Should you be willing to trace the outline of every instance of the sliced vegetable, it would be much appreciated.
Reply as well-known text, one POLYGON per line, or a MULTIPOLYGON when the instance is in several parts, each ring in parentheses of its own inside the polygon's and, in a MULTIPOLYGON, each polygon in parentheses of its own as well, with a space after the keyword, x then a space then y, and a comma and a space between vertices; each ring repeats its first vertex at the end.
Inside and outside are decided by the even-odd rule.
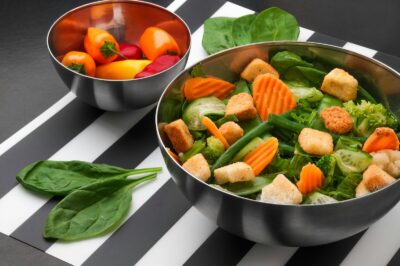
POLYGON ((210 96, 214 96, 223 99, 235 88, 234 84, 228 82, 218 78, 212 77, 204 77, 206 78, 199 77, 186 80, 183 86, 183 91, 185 96, 188 101, 191 101, 203 97, 210 96))
POLYGON ((210 133, 212 135, 221 141, 226 149, 230 146, 229 145, 227 141, 218 129, 218 128, 215 124, 210 118, 203 116, 201 119, 202 124, 205 126, 210 133))
POLYGON ((161 56, 166 54, 179 56, 181 55, 181 51, 175 39, 166 31, 160 28, 156 27, 147 27, 141 36, 139 42, 143 52, 147 59, 152 60, 152 61, 161 56))
POLYGON ((89 54, 83 52, 75 51, 71 51, 66 54, 63 58, 61 62, 64 65, 70 69, 79 73, 90 76, 94 76, 96 71, 96 64, 93 59, 89 54))
POLYGON ((269 114, 281 114, 290 110, 296 107, 296 100, 293 94, 289 89, 283 82, 272 75, 268 74, 258 75, 253 84, 253 96, 255 105, 260 116, 261 120, 267 120, 269 114))
POLYGON ((252 167, 253 171, 256 176, 260 174, 268 165, 274 158, 278 150, 278 139, 274 137, 271 137, 256 148, 246 155, 243 161, 252 167))
POLYGON ((250 30, 252 22, 255 20, 256 16, 257 15, 251 14, 234 19, 232 26, 232 35, 235 45, 237 46, 247 44, 252 42, 251 37, 250 30))
POLYGON ((55 206, 51 211, 46 221, 43 233, 44 238, 57 239, 67 241, 85 239, 104 234, 114 229, 123 221, 129 210, 132 197, 132 189, 136 186, 144 182, 155 178, 157 174, 153 174, 137 179, 125 179, 115 178, 99 181, 80 188, 68 195, 55 206))
POLYGON ((123 179, 129 176, 146 173, 159 172, 162 168, 127 169, 111 165, 90 163, 81 161, 54 161, 48 160, 46 161, 38 161, 30 164, 17 173, 16 179, 27 189, 42 193, 47 193, 53 195, 57 195, 64 196, 79 188, 93 183, 102 180, 117 178, 123 179))
POLYGON ((323 97, 323 93, 319 90, 314 87, 310 88, 300 87, 290 87, 289 85, 290 90, 293 94, 296 99, 296 101, 303 100, 305 100, 311 102, 316 102, 320 101, 323 97))
POLYGON ((118 61, 98 66, 96 70, 96 77, 100 78, 105 79, 119 80, 132 79, 148 65, 152 62, 148 60, 124 60, 122 61, 118 61))
POLYGON ((135 75, 135 78, 142 78, 153 75, 157 73, 161 72, 171 67, 177 63, 180 59, 180 57, 179 56, 171 55, 162 55, 157 58, 152 62, 145 67, 142 71, 135 75))
POLYGON ((365 152, 369 153, 379 151, 385 149, 398 150, 399 148, 399 140, 394 130, 390 128, 386 127, 379 127, 381 128, 376 128, 374 132, 370 135, 364 144, 362 150, 365 152))
POLYGON ((303 167, 300 173, 300 178, 298 182, 297 181, 297 186, 301 193, 303 194, 307 194, 314 191, 322 186, 324 178, 323 172, 315 165, 311 163, 309 163, 304 166, 303 167))
POLYGON ((235 46, 232 34, 233 24, 235 18, 225 17, 216 17, 207 19, 204 23, 204 32, 202 40, 202 45, 208 54, 213 54, 222 50, 230 48, 235 46))
POLYGON ((357 151, 344 149, 340 149, 340 150, 335 151, 333 155, 335 158, 337 162, 337 164, 339 168, 344 175, 346 175, 354 173, 360 173, 366 169, 372 162, 372 156, 367 153, 361 151, 357 151))
POLYGON ((262 138, 258 137, 256 137, 253 139, 246 145, 233 157, 232 162, 232 163, 242 161, 245 157, 248 154, 256 148, 258 147, 264 142, 262 138))
POLYGON ((318 192, 313 192, 307 196, 304 202, 304 204, 316 205, 323 204, 335 203, 338 202, 337 200, 331 197, 318 192))
POLYGON ((271 183, 276 176, 281 173, 271 173, 273 174, 268 174, 260 176, 255 177, 255 179, 250 181, 243 182, 229 183, 228 185, 224 186, 224 188, 233 193, 240 196, 245 196, 260 192, 264 186, 265 186, 271 183))
POLYGON ((335 150, 343 149, 356 150, 360 151, 362 147, 362 143, 355 139, 351 137, 347 136, 340 136, 335 146, 335 150))
POLYGON ((191 148, 187 151, 183 153, 182 154, 181 152, 179 157, 181 162, 185 162, 193 156, 199 153, 201 153, 206 146, 205 142, 202 140, 196 140, 193 144, 191 148))
POLYGON ((84 39, 84 45, 85 49, 90 56, 98 63, 103 64, 109 63, 115 60, 120 55, 120 49, 119 45, 116 40, 111 34, 104 30, 96 28, 88 27, 87 34, 84 39))
POLYGON ((224 116, 226 106, 222 101, 215 97, 211 96, 212 97, 206 97, 197 99, 188 104, 183 113, 182 117, 184 121, 190 130, 205 130, 206 128, 201 121, 202 117, 207 116, 216 116, 220 117, 224 116))

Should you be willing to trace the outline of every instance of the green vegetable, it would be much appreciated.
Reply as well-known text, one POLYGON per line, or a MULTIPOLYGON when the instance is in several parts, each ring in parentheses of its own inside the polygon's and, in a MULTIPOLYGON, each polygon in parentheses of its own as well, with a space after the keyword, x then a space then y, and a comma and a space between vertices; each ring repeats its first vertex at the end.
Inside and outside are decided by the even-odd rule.
POLYGON ((299 101, 301 99, 311 102, 316 102, 320 101, 323 97, 323 93, 319 90, 314 87, 309 88, 301 87, 289 87, 290 90, 294 95, 296 99, 296 101, 299 101))
POLYGON ((221 118, 216 121, 215 120, 215 124, 219 127, 223 124, 227 122, 233 121, 234 122, 238 122, 238 120, 236 116, 234 115, 227 115, 229 116, 225 116, 221 118))
POLYGON ((225 149, 224 144, 217 138, 213 136, 211 136, 207 138, 207 147, 201 152, 209 163, 214 163, 217 159, 219 157, 224 153, 225 149))
POLYGON ((306 204, 314 205, 323 204, 335 203, 338 202, 337 200, 331 197, 318 192, 313 192, 307 196, 303 203, 306 204))
POLYGON ((213 54, 222 50, 229 48, 236 46, 235 45, 232 34, 233 24, 235 18, 225 17, 215 17, 207 19, 204 23, 204 32, 202 41, 202 45, 208 54, 213 54))
POLYGON ((335 150, 343 149, 356 150, 361 150, 362 146, 362 143, 356 140, 352 137, 344 136, 340 136, 335 146, 335 150))
POLYGON ((271 183, 276 176, 281 173, 271 173, 273 174, 269 174, 261 176, 257 176, 254 180, 248 181, 243 182, 231 183, 225 186, 224 188, 233 193, 240 196, 247 196, 261 191, 263 187, 271 183))
POLYGON ((256 127, 247 133, 228 148, 218 159, 213 165, 212 167, 212 171, 225 165, 231 162, 231 161, 236 154, 248 143, 254 138, 262 135, 270 130, 271 130, 272 126, 266 122, 262 122, 256 127))
POLYGON ((293 156, 294 154, 294 149, 295 151, 294 147, 283 142, 279 141, 279 154, 282 154, 284 156, 293 156))
POLYGON ((279 40, 297 40, 300 32, 299 26, 297 21, 295 17, 289 13, 276 7, 271 7, 259 13, 251 25, 250 29, 251 39, 252 42, 272 41, 279 40))
POLYGON ((255 19, 257 15, 249 14, 251 15, 246 15, 238 18, 233 21, 232 34, 233 39, 236 46, 247 44, 252 42, 251 41, 250 28, 252 23, 255 19))
POLYGON ((206 130, 205 126, 202 124, 201 120, 203 116, 222 116, 225 114, 225 110, 226 106, 223 102, 214 96, 206 97, 197 99, 191 102, 186 108, 182 116, 182 118, 190 130, 206 130))
POLYGON ((375 104, 361 99, 361 103, 356 104, 352 101, 344 103, 344 107, 349 113, 352 117, 353 121, 353 131, 356 135, 361 137, 368 136, 378 127, 386 127, 397 128, 398 122, 396 118, 381 104, 375 104))
POLYGON ((376 103, 376 101, 374 97, 366 90, 361 86, 359 84, 357 92, 357 99, 363 99, 367 101, 372 103, 376 103))
POLYGON ((250 120, 242 121, 239 122, 240 127, 244 130, 244 134, 246 134, 261 124, 262 122, 258 116, 255 118, 250 120))
POLYGON ((296 66, 296 67, 303 75, 306 78, 310 81, 312 85, 319 88, 321 85, 325 76, 327 73, 323 71, 319 70, 315 68, 309 67, 300 66, 296 66))
POLYGON ((298 143, 296 143, 294 154, 293 158, 290 161, 290 163, 288 169, 287 176, 290 177, 295 180, 298 180, 301 170, 303 166, 310 162, 312 162, 312 158, 307 154, 303 151, 298 143))
POLYGON ((173 121, 181 117, 183 105, 185 101, 181 89, 178 87, 172 89, 168 95, 166 95, 164 100, 161 105, 160 104, 159 111, 160 121, 168 123, 173 121))
POLYGON ((267 167, 267 172, 270 173, 274 173, 278 172, 285 173, 288 171, 290 164, 291 159, 283 158, 281 156, 281 152, 279 151, 273 160, 267 167))
POLYGON ((361 151, 356 151, 352 150, 340 149, 341 150, 336 150, 333 155, 335 158, 337 162, 337 164, 339 168, 344 175, 347 175, 353 173, 359 173, 365 170, 372 162, 372 156, 367 153, 365 153, 361 151))
POLYGON ((240 93, 246 93, 251 95, 251 93, 248 85, 246 81, 245 80, 241 80, 237 82, 236 85, 235 89, 233 90, 230 96, 236 95, 240 93))
POLYGON ((272 57, 270 62, 273 67, 282 75, 284 75, 286 71, 290 68, 294 66, 303 66, 312 67, 313 65, 303 60, 302 59, 301 57, 294 53, 287 51, 281 51, 283 52, 279 52, 272 57))
POLYGON ((353 173, 354 174, 347 175, 338 186, 336 190, 334 191, 329 192, 329 195, 333 197, 338 200, 343 200, 350 199, 355 197, 355 190, 357 186, 361 181, 362 180, 362 176, 361 174, 353 173))
POLYGON ((132 169, 127 169, 105 164, 97 164, 80 161, 37 161, 23 168, 17 175, 17 180, 26 188, 37 192, 63 196, 70 194, 74 190, 101 180, 116 178, 123 179, 131 175, 155 172, 159 172, 162 168, 132 169))
POLYGON ((273 114, 270 114, 268 119, 268 123, 275 127, 291 131, 296 133, 300 133, 301 131, 305 126, 301 124, 291 121, 287 119, 282 116, 273 114))
POLYGON ((206 77, 207 75, 205 73, 201 64, 195 64, 197 65, 193 66, 192 70, 190 71, 190 75, 193 77, 206 77))
POLYGON ((139 184, 156 177, 156 174, 152 174, 138 179, 127 179, 113 178, 99 181, 80 188, 74 191, 63 199, 52 209, 46 221, 43 234, 45 238, 57 239, 67 241, 85 239, 104 234, 114 229, 123 221, 129 210, 132 197, 132 189, 139 184))
MULTIPOLYGON (((321 100, 317 110, 318 110, 318 114, 323 110, 326 108, 328 108, 334 106, 342 106, 342 101, 338 99, 327 94, 324 94, 321 100)), ((327 131, 325 127, 324 123, 322 119, 319 115, 317 115, 311 125, 312 128, 324 131, 327 131)))
POLYGON ((258 137, 256 137, 253 139, 246 145, 233 157, 232 162, 232 163, 236 162, 243 161, 244 157, 253 150, 259 146, 264 142, 262 138, 258 137))
POLYGON ((191 158, 193 156, 199 153, 201 153, 206 146, 205 142, 202 140, 196 140, 193 144, 191 148, 187 151, 182 154, 179 155, 181 161, 184 162, 191 158))
POLYGON ((323 187, 326 188, 331 186, 334 180, 334 177, 336 165, 336 160, 334 156, 330 155, 324 155, 316 162, 316 166, 321 169, 324 175, 324 183, 323 187))

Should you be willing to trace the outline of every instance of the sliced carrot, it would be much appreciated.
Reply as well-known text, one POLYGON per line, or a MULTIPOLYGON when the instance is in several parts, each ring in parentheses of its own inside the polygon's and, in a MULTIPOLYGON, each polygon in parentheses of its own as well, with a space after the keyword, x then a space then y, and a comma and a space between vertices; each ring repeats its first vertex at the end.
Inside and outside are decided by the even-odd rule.
POLYGON ((269 114, 281 114, 295 108, 296 106, 296 100, 293 94, 290 90, 282 81, 270 73, 258 75, 255 79, 253 83, 253 96, 256 108, 262 120, 267 120, 269 114))
POLYGON ((246 156, 243 161, 252 167, 253 171, 255 175, 259 175, 265 168, 265 167, 269 165, 274 158, 277 152, 278 148, 278 139, 274 137, 271 137, 247 155, 246 156))
POLYGON ((166 148, 167 151, 175 161, 179 163, 180 161, 179 156, 170 149, 168 148, 166 148))
POLYGON ((368 153, 375 152, 380 150, 387 149, 398 150, 399 146, 399 140, 394 130, 390 128, 386 127, 379 127, 381 128, 376 128, 374 132, 370 135, 366 141, 363 146, 363 151, 368 153))
POLYGON ((225 138, 218 129, 218 128, 213 121, 209 118, 205 116, 201 119, 202 124, 207 128, 211 135, 212 135, 217 138, 224 144, 226 150, 229 146, 229 145, 225 138))
POLYGON ((183 86, 183 91, 186 98, 189 101, 202 97, 211 96, 215 96, 221 99, 226 98, 229 93, 233 90, 235 86, 231 83, 218 78, 212 77, 197 77, 186 80, 183 86))
POLYGON ((313 191, 322 186, 324 177, 322 171, 315 165, 311 163, 309 163, 304 166, 303 167, 300 173, 300 179, 297 183, 297 186, 299 190, 302 194, 307 194, 313 191))

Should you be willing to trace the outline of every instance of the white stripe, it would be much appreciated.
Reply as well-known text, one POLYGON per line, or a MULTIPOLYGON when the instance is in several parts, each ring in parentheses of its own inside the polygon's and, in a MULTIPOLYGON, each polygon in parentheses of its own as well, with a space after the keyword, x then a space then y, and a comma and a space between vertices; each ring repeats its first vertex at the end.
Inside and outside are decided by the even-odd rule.
MULTIPOLYGON (((135 124, 147 114, 154 106, 154 105, 148 107, 130 112, 124 113, 116 113, 108 112, 102 115, 49 159, 54 160, 72 160, 93 161, 106 150, 135 124)), ((50 197, 36 195, 36 194, 26 191, 21 185, 17 185, 0 199, 0 217, 8 217, 5 219, 0 219, 0 232, 9 235, 22 224, 48 201, 50 197)))
POLYGON ((140 266, 155 265, 173 266, 174 265, 183 265, 198 248, 217 228, 214 221, 210 220, 201 214, 198 210, 193 207, 191 207, 169 230, 141 259, 136 265, 140 266), (179 251, 171 254, 172 250, 179 251))
POLYGON ((376 50, 372 49, 359 45, 349 42, 348 42, 342 47, 344 48, 351 51, 359 53, 368 57, 373 57, 377 52, 376 50))
MULTIPOLYGON (((111 233, 104 236, 82 241, 66 243, 64 242, 57 242, 50 247, 46 252, 47 253, 73 265, 80 265, 104 243, 112 234, 111 233)), ((156 148, 140 165, 139 163, 138 168, 161 166, 164 170, 160 173, 156 179, 134 190, 133 193, 132 206, 126 219, 130 218, 161 186, 168 181, 170 177, 163 160, 159 148, 156 148)), ((134 242, 134 235, 133 240, 134 242)))
POLYGON ((0 144, 0 155, 4 154, 7 151, 13 146, 41 125, 58 112, 71 102, 72 100, 76 98, 75 95, 69 92, 63 97, 49 108, 41 114, 11 136, 0 144))
POLYGON ((381 265, 386 265, 391 259, 400 247, 400 232, 399 228, 400 220, 400 203, 398 203, 392 210, 381 219, 369 227, 369 228, 363 235, 342 263, 343 266, 360 265, 368 266, 381 265))
POLYGON ((261 266, 265 265, 272 266, 280 266, 285 264, 295 252, 299 248, 295 247, 291 247, 273 246, 266 245, 256 244, 241 260, 238 265, 241 266, 261 266))
POLYGON ((301 27, 300 28, 300 35, 299 33, 298 41, 307 41, 315 32, 309 29, 308 29, 301 27))

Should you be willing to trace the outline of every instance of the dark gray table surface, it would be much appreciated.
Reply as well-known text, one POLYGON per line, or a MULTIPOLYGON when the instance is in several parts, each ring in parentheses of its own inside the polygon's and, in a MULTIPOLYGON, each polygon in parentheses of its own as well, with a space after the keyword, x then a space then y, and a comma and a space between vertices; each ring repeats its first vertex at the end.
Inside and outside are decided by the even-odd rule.
MULTIPOLYGON (((22 0, 1 0, 0 5, 0 120, 0 143, 6 139, 45 110, 65 94, 66 89, 56 74, 49 60, 45 40, 48 28, 56 18, 71 8, 92 1, 80 0, 70 1, 38 0, 34 1, 22 0)), ((337 0, 333 1, 323 0, 233 0, 238 4, 246 3, 246 7, 259 11, 268 6, 277 6, 292 12, 297 18, 302 26, 313 30, 390 54, 400 56, 400 15, 400 1, 394 0, 384 0, 380 1, 372 0, 337 0)), ((29 246, 0 234, 0 265, 64 265, 66 264, 29 246)), ((215 1, 213 0, 187 0, 191 1, 215 1)))

